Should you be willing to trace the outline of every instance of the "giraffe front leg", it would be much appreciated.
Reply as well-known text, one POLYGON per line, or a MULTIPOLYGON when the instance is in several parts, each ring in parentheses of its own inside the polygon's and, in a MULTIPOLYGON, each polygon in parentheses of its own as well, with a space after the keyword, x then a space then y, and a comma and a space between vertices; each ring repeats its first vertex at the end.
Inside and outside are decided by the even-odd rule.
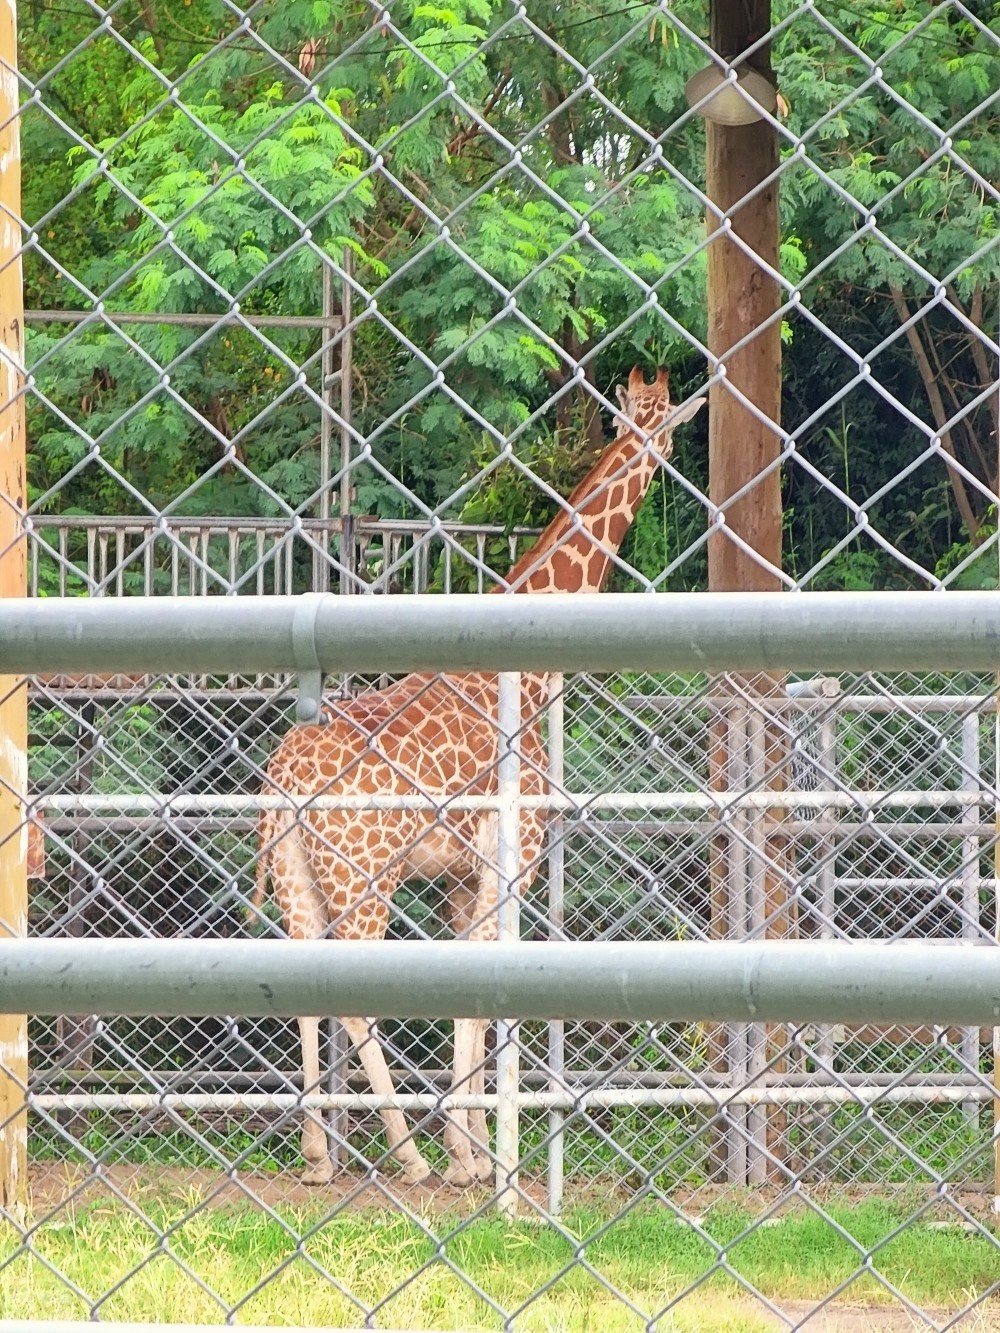
MULTIPOLYGON (((377 1038, 374 1019, 342 1018, 342 1022, 362 1061, 372 1092, 379 1096, 392 1097, 395 1090, 382 1048, 377 1038)), ((401 1165, 404 1178, 408 1184, 424 1184, 433 1181, 433 1173, 428 1163, 416 1148, 404 1115, 397 1109, 383 1108, 380 1113, 386 1132, 389 1150, 401 1165)))
MULTIPOLYGON (((449 1160, 444 1178, 447 1184, 460 1189, 468 1188, 484 1178, 477 1163, 475 1145, 470 1134, 470 1127, 476 1114, 465 1109, 452 1109, 447 1116, 444 1141, 449 1160)), ((456 1019, 454 1026, 454 1059, 451 1092, 460 1095, 476 1091, 474 1071, 477 1046, 477 1028, 483 1026, 479 1020, 456 1019)))
MULTIPOLYGON (((490 1139, 485 1108, 452 1110, 447 1119, 444 1140, 450 1164, 445 1173, 445 1182, 457 1188, 467 1188, 476 1184, 493 1181, 494 1163, 490 1151, 490 1139)), ((455 1021, 455 1052, 452 1091, 458 1094, 482 1095, 485 1090, 485 1045, 487 1021, 477 1019, 455 1021)))
MULTIPOLYGON (((320 1112, 304 1111, 301 1144, 302 1154, 307 1164, 301 1179, 307 1185, 327 1184, 334 1176, 334 1168, 330 1156, 326 1129, 320 1112)), ((316 1017, 302 1017, 298 1019, 302 1051, 303 1075, 303 1091, 307 1093, 317 1091, 320 1083, 319 1054, 319 1029, 320 1019, 316 1017)))
MULTIPOLYGON (((494 1161, 490 1151, 490 1135, 485 1107, 469 1112, 469 1126, 476 1178, 482 1183, 493 1182, 495 1170, 494 1161)), ((475 1020, 475 1043, 473 1049, 473 1071, 470 1085, 473 1092, 481 1096, 485 1091, 485 1073, 487 1020, 475 1020)))

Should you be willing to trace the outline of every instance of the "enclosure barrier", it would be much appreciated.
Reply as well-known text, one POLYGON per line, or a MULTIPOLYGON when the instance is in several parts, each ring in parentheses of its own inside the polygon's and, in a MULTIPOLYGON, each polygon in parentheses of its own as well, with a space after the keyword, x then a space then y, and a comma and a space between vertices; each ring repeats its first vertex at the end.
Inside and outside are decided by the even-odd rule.
MULTIPOLYGON (((402 1109, 418 1130, 446 1115, 483 1109, 496 1113, 497 1200, 511 1215, 530 1194, 529 1168, 541 1149, 525 1149, 525 1126, 547 1125, 550 1153, 583 1117, 598 1127, 606 1115, 697 1116, 747 1134, 749 1160, 773 1161, 755 1126, 768 1114, 795 1115, 807 1131, 815 1113, 832 1152, 854 1129, 827 1129, 835 1113, 884 1118, 915 1104, 976 1118, 997 1092, 978 1064, 979 1030, 1000 1026, 1000 954, 978 931, 963 942, 887 943, 797 940, 519 943, 515 893, 519 817, 536 809, 586 819, 724 814, 728 810, 797 820, 821 838, 824 826, 803 817, 846 811, 862 826, 874 809, 899 824, 901 809, 933 816, 925 832, 979 820, 996 795, 979 782, 952 789, 837 785, 770 791, 737 780, 725 791, 606 791, 583 798, 560 789, 541 796, 521 793, 517 674, 504 671, 499 696, 500 776, 496 796, 317 796, 306 803, 314 809, 496 810, 501 820, 500 893, 507 906, 502 943, 75 939, 0 940, 0 1012, 200 1017, 210 1014, 273 1019, 305 1012, 391 1018, 498 1017, 497 1076, 480 1091, 408 1085, 389 1098, 337 1081, 305 1093, 286 1079, 269 1091, 178 1090, 169 1071, 137 1090, 96 1091, 74 1073, 23 1090, 23 1107, 40 1129, 62 1137, 67 1118, 108 1112, 150 1125, 183 1124, 202 1138, 226 1117, 243 1116, 249 1125, 294 1125, 303 1113, 343 1115, 402 1109), (748 1033, 787 1023, 794 1043, 809 1024, 819 1036, 807 1047, 815 1068, 772 1069, 750 1058, 727 1078, 691 1070, 683 1087, 663 1077, 630 1085, 624 1065, 615 1086, 588 1086, 552 1057, 546 1077, 524 1078, 526 1041, 517 1024, 552 1020, 548 1050, 557 1054, 562 1022, 645 1023, 653 1041, 659 1026, 723 1023, 748 1033), (822 1045, 836 1025, 961 1027, 965 1064, 924 1073, 909 1069, 879 1077, 839 1073, 822 1045)), ((828 669, 843 657, 859 667, 947 664, 952 671, 1000 669, 1000 594, 726 596, 567 598, 277 598, 0 605, 0 671, 121 672, 283 672, 317 694, 316 673, 385 665, 496 671, 498 664, 545 668, 617 666, 641 656, 647 668, 704 671, 739 661, 747 671, 785 661, 828 669)), ((32 797, 32 808, 65 818, 226 819, 299 806, 285 798, 247 792, 93 791, 32 797)), ((799 685, 798 696, 774 705, 804 716, 831 701, 799 685)), ((380 1163, 356 1187, 383 1190, 380 1163)), ((944 706, 930 696, 918 704, 918 715, 944 706)), ((884 704, 861 698, 861 717, 884 704)), ((660 697, 661 712, 680 706, 660 697)), ((973 717, 987 707, 972 697, 973 717)))
POLYGON ((13 673, 111 672, 246 672, 323 670, 327 672, 484 671, 602 671, 623 668, 652 671, 903 670, 996 671, 1000 666, 1000 592, 661 594, 605 594, 582 603, 578 595, 444 598, 426 593, 398 599, 311 594, 289 597, 28 600, 0 604, 0 670, 13 673))
MULTIPOLYGON (((424 608, 297 606, 283 626, 221 605, 248 595, 484 592, 504 579, 554 512, 610 541, 614 589, 997 588, 999 5, 968 0, 656 0, 598 5, 481 0, 458 3, 69 0, 0 5, 0 387, 0 592, 44 599, 202 597, 211 607, 130 611, 124 630, 65 607, 67 638, 37 660, 44 678, 0 690, 0 935, 243 936, 267 802, 265 771, 292 721, 350 711, 400 663, 530 672, 563 614, 550 602, 527 639, 495 598, 453 608, 447 661, 414 647, 424 608), (616 454, 621 417, 667 393, 701 415, 643 455, 641 488, 599 484, 584 506, 564 499, 616 454), (69 648, 129 636, 140 660, 160 618, 171 643, 138 675, 87 680, 69 648), (232 675, 210 639, 239 617, 281 679, 232 675), (184 643, 202 652, 200 675, 169 676, 184 643), (350 675, 351 636, 375 679, 350 675)), ((999 1034, 989 1019, 959 1026, 502 1019, 488 1031, 484 1078, 450 1085, 446 1023, 386 1018, 380 1034, 421 1151, 441 1166, 442 1108, 489 1108, 498 1133, 477 1132, 537 1230, 482 1216, 503 1193, 414 1190, 388 1158, 368 1082, 330 1027, 321 1077, 304 1077, 290 1020, 68 1014, 0 1022, 0 1211, 30 1182, 31 1212, 0 1225, 0 1314, 390 1327, 558 1328, 879 1326, 885 1299, 932 1327, 995 1323, 999 1034), (303 1105, 330 1145, 336 1178, 310 1190, 299 1180, 303 1105), (791 1286, 751 1254, 777 1254, 806 1299, 784 1300, 791 1286), (821 1231, 822 1267, 794 1244, 821 1231)), ((499 959, 516 939, 760 943, 890 939, 886 959, 942 941, 930 970, 987 971, 998 922, 1000 769, 994 612, 951 634, 948 608, 915 598, 822 617, 823 652, 782 621, 823 606, 790 598, 766 608, 634 600, 613 624, 580 605, 575 659, 612 672, 520 681, 534 717, 515 716, 516 679, 490 685, 479 783, 448 802, 426 771, 404 799, 311 802, 309 828, 497 826, 499 959), (784 671, 793 661, 845 672, 807 702, 784 671), (547 832, 516 895, 519 843, 545 812, 547 832), (892 660, 926 675, 863 675, 892 660)), ((428 940, 464 923, 462 895, 415 875, 388 903, 390 934, 428 940)), ((558 562, 550 586, 598 588, 601 577, 558 562)), ((277 890, 252 929, 278 936, 277 890)))
POLYGON ((506 1017, 517 1019, 577 1018, 611 1020, 978 1024, 1000 1025, 1000 949, 906 943, 894 946, 839 942, 532 943, 285 941, 0 940, 0 1013, 78 1012, 177 1015, 295 1016, 306 1012, 377 1018, 405 1014, 417 1018, 506 1017))

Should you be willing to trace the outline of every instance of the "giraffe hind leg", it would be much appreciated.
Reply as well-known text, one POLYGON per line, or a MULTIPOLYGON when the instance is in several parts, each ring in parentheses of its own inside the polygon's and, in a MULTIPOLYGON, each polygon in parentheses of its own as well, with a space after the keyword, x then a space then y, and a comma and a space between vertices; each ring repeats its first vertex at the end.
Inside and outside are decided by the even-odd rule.
MULTIPOLYGON (((343 859, 330 864, 327 883, 331 893, 332 930, 336 939, 384 939, 388 925, 389 911, 388 905, 397 884, 393 875, 378 875, 378 862, 374 857, 362 868, 358 857, 350 863, 343 859)), ((394 1097, 395 1089, 374 1019, 342 1016, 341 1021, 361 1060, 372 1092, 379 1097, 394 1097)), ((404 1114, 397 1108, 383 1107, 380 1111, 389 1151, 401 1166, 404 1180, 409 1184, 427 1184, 435 1178, 430 1166, 417 1148, 404 1114)))
MULTIPOLYGON (((497 889, 495 865, 496 816, 487 816, 479 830, 479 865, 465 878, 453 877, 449 883, 449 906, 452 929, 457 939, 496 940, 495 906, 497 889)), ((490 1150, 490 1137, 485 1107, 468 1110, 452 1110, 445 1129, 445 1144, 449 1157, 449 1165, 445 1175, 446 1182, 458 1188, 493 1180, 494 1163, 490 1150)), ((483 1095, 485 1088, 485 1056, 487 1021, 479 1019, 456 1019, 455 1024, 452 1091, 457 1094, 483 1095)))
MULTIPOLYGON (((309 1185, 327 1184, 334 1176, 334 1166, 331 1159, 326 1128, 320 1111, 305 1111, 304 1115, 300 1149, 307 1165, 301 1177, 303 1183, 309 1185)), ((303 1091, 307 1093, 320 1091, 319 1043, 320 1018, 316 1017, 300 1017, 298 1021, 301 1041, 303 1068, 303 1091)))
MULTIPOLYGON (((310 863, 302 843, 301 831, 293 818, 288 817, 285 830, 274 844, 271 854, 270 872, 288 936, 293 939, 320 939, 328 932, 329 920, 325 898, 315 883, 310 863)), ((300 1147, 307 1166, 301 1178, 304 1184, 315 1185, 328 1183, 334 1175, 326 1126, 320 1111, 304 1111, 300 1147)), ((303 1016, 298 1019, 301 1046, 304 1093, 320 1092, 319 1016, 303 1016)))

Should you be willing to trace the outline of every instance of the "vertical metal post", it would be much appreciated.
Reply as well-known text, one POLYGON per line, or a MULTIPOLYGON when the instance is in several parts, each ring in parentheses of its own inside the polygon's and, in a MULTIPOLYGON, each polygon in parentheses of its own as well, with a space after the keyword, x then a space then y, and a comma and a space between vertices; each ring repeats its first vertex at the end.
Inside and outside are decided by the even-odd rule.
MULTIPOLYGON (((326 592, 330 590, 331 488, 331 454, 333 434, 334 340, 331 320, 334 315, 332 266, 324 260, 322 270, 322 315, 320 372, 321 377, 320 464, 319 517, 321 521, 320 542, 321 550, 314 553, 313 590, 326 592)), ((329 1017, 326 1038, 328 1076, 327 1085, 330 1095, 338 1095, 347 1091, 346 1073, 348 1050, 346 1033, 339 1018, 329 1017)), ((331 1159, 335 1166, 342 1167, 345 1162, 344 1146, 348 1125, 348 1113, 341 1108, 327 1111, 331 1159)))
POLYGON ((333 313, 333 288, 331 267, 324 257, 322 265, 322 310, 320 372, 320 395, 321 407, 320 424, 319 491, 318 516, 321 522, 320 540, 317 544, 322 550, 314 550, 313 591, 330 591, 330 568, 329 557, 331 500, 330 491, 331 468, 333 367, 333 341, 330 320, 333 313))
MULTIPOLYGON (((330 1095, 339 1095, 348 1092, 347 1076, 348 1044, 345 1030, 339 1018, 329 1017, 327 1029, 327 1064, 328 1070, 327 1085, 330 1095)), ((347 1164, 345 1146, 348 1130, 348 1112, 344 1109, 332 1109, 327 1112, 328 1136, 330 1147, 330 1157, 335 1167, 343 1167, 347 1164)))
MULTIPOLYGON (((727 937, 734 941, 747 940, 749 932, 747 861, 748 815, 743 809, 731 811, 728 822, 727 857, 728 887, 728 920, 727 937)), ((744 790, 746 784, 745 745, 746 736, 745 705, 734 700, 728 711, 726 734, 726 788, 730 791, 744 790)), ((729 1106, 726 1148, 729 1183, 742 1186, 748 1183, 748 1109, 745 1105, 729 1106)), ((750 1027, 744 1023, 732 1023, 728 1030, 728 1070, 730 1087, 741 1088, 748 1080, 749 1041, 750 1027)))
MULTIPOLYGON (((521 680, 518 672, 501 672, 498 678, 498 731, 499 751, 498 774, 498 939, 500 943, 517 941, 520 937, 519 877, 520 873, 520 758, 518 737, 521 711, 521 680)), ((516 1216, 518 1207, 519 1113, 518 1101, 520 1072, 518 1024, 500 1019, 497 1024, 496 1184, 498 1209, 510 1220, 516 1216)))
MULTIPOLYGON (((554 941, 564 939, 565 837, 565 819, 554 811, 548 821, 548 869, 549 875, 548 916, 549 938, 554 941)), ((564 788, 564 679, 561 673, 553 673, 549 678, 548 701, 548 772, 550 789, 558 795, 564 788)), ((561 1213, 564 1185, 564 1113, 560 1110, 551 1110, 548 1123, 548 1211, 553 1217, 561 1213)), ((553 1019, 549 1025, 548 1042, 549 1090, 562 1093, 565 1089, 565 1021, 553 1019)))
MULTIPOLYGON (((961 843, 961 883, 962 937, 971 941, 979 939, 980 841, 978 836, 969 834, 961 843)), ((980 760, 979 716, 978 710, 963 717, 961 723, 961 751, 964 774, 962 784, 963 791, 980 793, 981 789, 979 772, 980 760)), ((961 1039, 961 1050, 964 1063, 977 1072, 980 1066, 980 1028, 976 1026, 963 1029, 961 1039)), ((979 1105, 974 1102, 963 1103, 963 1116, 970 1128, 975 1128, 979 1121, 979 1105)), ((978 824, 981 817, 980 805, 967 806, 962 817, 964 821, 978 824)))
MULTIPOLYGON (((835 934, 836 906, 836 838, 832 832, 824 832, 817 842, 817 852, 820 863, 817 888, 817 907, 820 921, 819 933, 820 939, 833 939, 835 934)), ((837 712, 832 707, 824 710, 819 730, 820 785, 828 788, 835 783, 838 761, 836 724, 837 712)), ((815 1054, 822 1069, 832 1069, 836 1056, 835 1029, 830 1025, 820 1025, 816 1031, 815 1054)), ((814 1133, 817 1144, 821 1146, 828 1142, 833 1121, 831 1107, 818 1109, 814 1133)), ((828 807, 817 812, 824 826, 832 826, 837 817, 837 809, 828 807)))
MULTIPOLYGON (((61 1015, 57 1017, 60 1059, 66 1066, 79 1070, 89 1070, 93 1063, 93 1050, 96 1033, 96 1018, 92 1015, 61 1015)), ((82 938, 86 933, 85 907, 88 895, 89 872, 86 861, 89 844, 88 835, 75 830, 71 837, 74 856, 70 869, 69 910, 66 933, 70 938, 82 938)), ((94 732, 95 704, 88 702, 81 707, 77 731, 77 770, 74 787, 80 794, 89 794, 92 788, 94 752, 93 736, 94 732)), ((62 1113, 59 1119, 69 1137, 83 1139, 89 1127, 89 1119, 86 1113, 62 1113)))
MULTIPOLYGON (((765 936, 767 920, 767 864, 764 817, 750 813, 746 825, 748 844, 745 851, 746 864, 748 936, 757 941, 765 936)), ((767 783, 765 718, 760 706, 749 705, 745 710, 746 748, 745 788, 754 792, 767 783)), ((747 1183, 753 1185, 766 1184, 768 1174, 767 1149, 768 1113, 773 1109, 757 1105, 747 1107, 746 1124, 748 1157, 747 1168, 747 1183)), ((767 1026, 753 1023, 747 1030, 747 1077, 750 1082, 757 1082, 767 1068, 769 1040, 767 1026)))
POLYGON ((350 248, 345 248, 342 261, 343 275, 341 294, 342 327, 340 334, 340 412, 341 420, 340 443, 340 541, 339 558, 341 569, 340 592, 354 592, 355 548, 352 515, 352 501, 353 483, 350 467, 352 456, 352 434, 351 430, 353 375, 353 297, 352 274, 353 256, 350 248))
MULTIPOLYGON (((27 502, 24 399, 23 298, 21 274, 21 179, 15 0, 0 0, 0 597, 25 598, 27 591, 26 540, 23 533, 23 518, 27 502)), ((28 830, 24 815, 27 790, 27 690, 24 678, 0 675, 0 938, 23 937, 27 934, 27 854, 28 830)), ((0 1015, 0 1209, 20 1219, 24 1215, 27 1189, 27 1117, 24 1100, 28 1074, 27 1023, 24 1015, 0 1015)))
MULTIPOLYGON (((821 863, 818 875, 817 906, 820 918, 820 939, 833 939, 835 934, 836 898, 835 855, 836 839, 832 832, 824 832, 818 842, 821 863)), ((838 758, 837 753, 836 713, 832 708, 824 713, 819 729, 819 759, 822 772, 820 780, 823 787, 829 787, 836 779, 838 758)), ((823 808, 819 815, 824 824, 832 824, 837 818, 836 807, 823 808)), ((830 1040, 829 1057, 833 1056, 832 1029, 823 1026, 821 1040, 830 1040)))

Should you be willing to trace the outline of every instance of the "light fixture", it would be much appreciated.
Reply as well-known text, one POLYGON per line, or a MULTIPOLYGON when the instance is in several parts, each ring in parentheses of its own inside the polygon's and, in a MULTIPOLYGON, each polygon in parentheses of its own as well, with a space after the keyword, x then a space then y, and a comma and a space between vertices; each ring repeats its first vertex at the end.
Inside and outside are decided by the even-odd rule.
POLYGON ((698 114, 717 124, 732 126, 752 124, 764 118, 765 113, 774 114, 778 106, 776 88, 766 77, 751 68, 727 69, 713 64, 695 73, 685 84, 685 93, 689 106, 698 108, 698 114))

